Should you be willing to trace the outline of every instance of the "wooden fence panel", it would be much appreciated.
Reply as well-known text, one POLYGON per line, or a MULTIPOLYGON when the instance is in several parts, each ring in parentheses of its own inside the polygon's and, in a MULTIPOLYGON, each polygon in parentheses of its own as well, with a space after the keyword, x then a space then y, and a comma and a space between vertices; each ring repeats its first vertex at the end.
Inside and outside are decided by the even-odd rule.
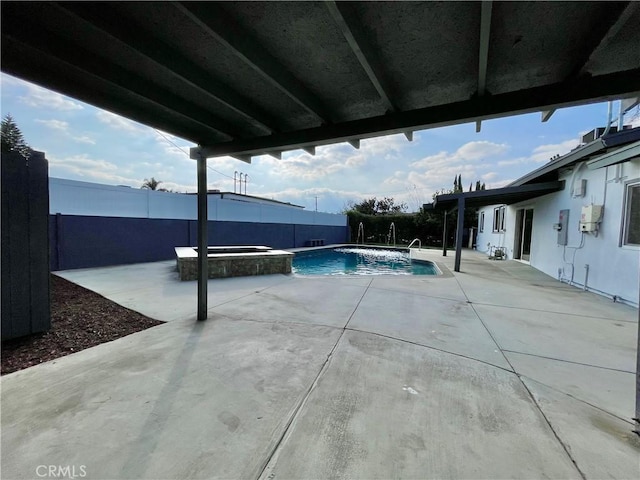
POLYGON ((48 168, 46 159, 41 152, 34 152, 28 161, 18 153, 3 153, 1 162, 2 230, 2 310, 1 314, 2 340, 23 336, 48 330, 50 325, 49 252, 48 223, 48 168))

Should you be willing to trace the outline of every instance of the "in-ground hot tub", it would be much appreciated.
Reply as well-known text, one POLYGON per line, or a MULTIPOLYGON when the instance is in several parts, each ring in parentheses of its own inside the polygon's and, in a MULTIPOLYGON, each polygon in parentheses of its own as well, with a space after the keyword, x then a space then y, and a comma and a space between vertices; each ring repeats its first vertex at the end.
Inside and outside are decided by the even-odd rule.
MULTIPOLYGON (((275 250, 265 246, 220 246, 216 247, 208 247, 208 278, 218 278, 259 275, 284 273, 283 274, 291 273, 293 253, 281 250, 275 250)), ((197 247, 175 247, 178 269, 180 280, 197 280, 197 264, 198 256, 197 247)))

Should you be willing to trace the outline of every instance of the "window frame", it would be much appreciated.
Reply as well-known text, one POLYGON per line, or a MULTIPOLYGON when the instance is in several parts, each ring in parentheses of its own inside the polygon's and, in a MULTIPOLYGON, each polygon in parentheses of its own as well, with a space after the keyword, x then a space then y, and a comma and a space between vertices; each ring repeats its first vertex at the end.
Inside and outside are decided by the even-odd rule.
POLYGON ((638 220, 640 217, 640 212, 633 218, 631 214, 631 208, 632 204, 631 199, 631 192, 635 190, 636 195, 640 196, 640 177, 632 180, 625 182, 624 189, 622 216, 621 227, 620 246, 630 248, 640 248, 640 239, 638 243, 629 243, 628 239, 629 233, 629 224, 632 218, 638 220))
POLYGON ((485 213, 484 211, 481 211, 479 217, 479 231, 480 233, 484 232, 485 213))
POLYGON ((493 228, 493 232, 496 233, 503 232, 506 230, 505 227, 506 207, 503 205, 495 208, 494 207, 493 228))

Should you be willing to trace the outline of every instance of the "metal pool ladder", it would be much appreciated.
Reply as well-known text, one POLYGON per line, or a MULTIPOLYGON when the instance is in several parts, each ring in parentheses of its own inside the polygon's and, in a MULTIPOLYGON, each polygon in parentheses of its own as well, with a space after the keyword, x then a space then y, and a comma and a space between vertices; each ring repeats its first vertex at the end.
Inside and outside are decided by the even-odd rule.
POLYGON ((410 249, 417 241, 418 243, 418 248, 421 249, 421 242, 419 238, 415 238, 409 245, 407 248, 410 249))

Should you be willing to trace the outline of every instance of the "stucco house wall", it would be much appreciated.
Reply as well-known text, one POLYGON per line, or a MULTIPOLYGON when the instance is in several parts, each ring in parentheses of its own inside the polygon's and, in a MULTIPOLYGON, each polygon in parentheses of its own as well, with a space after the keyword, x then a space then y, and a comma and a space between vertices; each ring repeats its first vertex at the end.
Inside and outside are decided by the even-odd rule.
POLYGON ((640 245, 624 245, 622 239, 625 216, 625 197, 628 184, 640 181, 640 159, 636 158, 621 164, 589 171, 585 163, 579 163, 568 169, 559 171, 559 179, 566 181, 564 190, 521 203, 506 206, 505 230, 501 232, 493 232, 494 209, 499 205, 486 206, 479 210, 479 220, 484 215, 484 225, 477 238, 477 250, 489 253, 489 245, 506 246, 507 258, 513 259, 517 248, 515 231, 517 210, 525 208, 534 208, 530 260, 530 265, 551 276, 580 287, 608 296, 638 307, 640 280, 640 245), (591 204, 605 206, 598 232, 584 233, 579 230, 582 207, 591 204), (568 226, 568 241, 566 246, 558 245, 558 232, 553 225, 559 223, 560 210, 569 209, 568 226), (586 180, 586 189, 583 196, 576 197, 571 194, 573 186, 577 186, 582 179, 586 180))

